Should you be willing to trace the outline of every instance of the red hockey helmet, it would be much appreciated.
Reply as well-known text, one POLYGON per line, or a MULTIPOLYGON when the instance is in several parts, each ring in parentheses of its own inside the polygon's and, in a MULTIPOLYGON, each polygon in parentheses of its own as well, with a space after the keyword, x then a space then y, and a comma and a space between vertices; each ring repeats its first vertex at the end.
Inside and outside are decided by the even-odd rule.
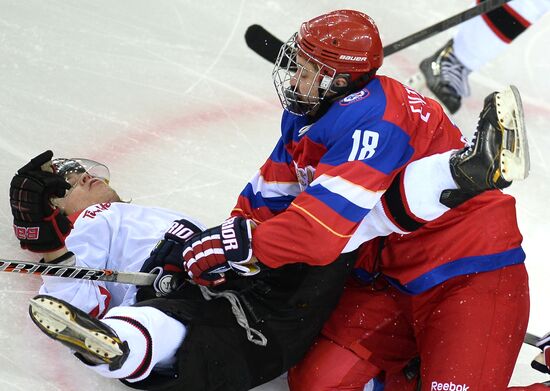
POLYGON ((315 113, 323 101, 332 101, 362 88, 370 79, 382 64, 383 50, 378 31, 374 22, 367 14, 350 10, 338 10, 317 17, 301 25, 299 32, 294 34, 281 48, 272 75, 276 89, 284 109, 299 115, 315 113), (311 82, 301 89, 296 81, 309 72, 316 72, 311 82), (333 82, 341 77, 347 79, 348 83, 339 85, 333 82))
POLYGON ((302 24, 297 37, 297 44, 302 50, 320 62, 333 67, 338 74, 348 73, 353 81, 362 74, 378 69, 383 63, 383 49, 378 30, 373 19, 364 13, 352 10, 337 10, 317 17, 302 24))

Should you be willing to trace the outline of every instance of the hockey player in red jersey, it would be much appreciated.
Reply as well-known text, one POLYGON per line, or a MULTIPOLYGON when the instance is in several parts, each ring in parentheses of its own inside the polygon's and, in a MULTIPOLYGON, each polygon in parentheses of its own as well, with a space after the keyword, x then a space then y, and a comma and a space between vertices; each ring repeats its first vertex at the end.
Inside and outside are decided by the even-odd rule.
MULTIPOLYGON (((474 148, 464 148, 460 131, 447 117, 439 104, 390 78, 376 75, 383 56, 378 31, 371 18, 357 11, 334 11, 306 22, 281 50, 273 77, 283 106, 282 135, 271 156, 241 194, 233 214, 254 220, 257 226, 252 233, 236 224, 228 234, 238 236, 241 244, 251 242, 255 263, 248 252, 236 253, 223 244, 223 230, 216 226, 186 243, 183 266, 198 283, 224 283, 215 272, 230 269, 243 275, 304 263, 311 265, 329 265, 342 253, 349 253, 378 235, 386 238, 363 248, 357 267, 363 282, 351 283, 323 333, 327 344, 316 344, 300 367, 290 374, 292 390, 352 389, 347 380, 359 387, 382 370, 390 371, 405 365, 411 358, 420 354, 423 390, 453 387, 471 390, 503 390, 507 385, 526 329, 529 309, 528 284, 513 198, 497 190, 480 193, 461 169, 476 161, 465 157, 482 154, 491 161, 501 155, 487 147, 493 138, 509 134, 521 121, 521 108, 514 88, 488 96, 478 125, 479 137, 474 148), (416 168, 437 183, 450 189, 442 194, 442 203, 455 209, 426 200, 422 193, 429 184, 419 181, 410 171, 416 168), (430 159, 444 153, 451 156, 451 171, 444 171, 430 159), (383 287, 381 292, 373 290, 369 280, 373 275, 383 287), (454 191, 459 184, 462 192, 454 191)), ((502 183, 511 172, 524 174, 527 166, 512 159, 505 171, 479 172, 479 176, 502 183)))
POLYGON ((420 64, 420 72, 411 78, 409 83, 419 90, 424 82, 432 93, 440 100, 450 113, 458 111, 464 98, 470 96, 470 89, 468 81, 469 74, 476 71, 502 54, 506 52, 510 44, 538 20, 550 11, 550 0, 515 0, 483 15, 461 24, 453 39, 431 56, 423 60, 420 64))
MULTIPOLYGON (((154 308, 188 327, 182 343, 175 340, 177 365, 165 360, 170 371, 143 372, 151 366, 150 350, 128 348, 113 330, 57 298, 38 296, 31 305, 31 316, 39 326, 55 316, 55 303, 74 316, 64 321, 65 329, 41 328, 44 332, 78 350, 85 361, 118 370, 131 360, 141 370, 133 387, 152 389, 246 389, 269 380, 296 363, 303 355, 338 300, 348 269, 361 245, 378 236, 388 236, 379 264, 367 256, 374 243, 362 248, 362 271, 387 274, 393 281, 421 297, 424 289, 438 288, 450 280, 452 292, 459 277, 467 286, 473 273, 484 271, 494 285, 495 273, 511 265, 514 281, 510 286, 527 293, 519 233, 515 225, 513 200, 496 190, 478 195, 482 190, 507 186, 512 179, 524 177, 528 169, 519 98, 514 89, 490 96, 480 118, 478 137, 472 147, 464 147, 459 130, 447 119, 439 105, 391 79, 374 75, 383 60, 377 29, 366 15, 352 11, 337 11, 305 23, 299 34, 281 49, 280 61, 273 76, 284 107, 281 140, 264 166, 243 191, 231 219, 220 226, 196 233, 187 241, 168 236, 147 265, 164 265, 166 269, 181 267, 199 284, 217 286, 213 291, 187 285, 169 298, 148 300, 139 305, 154 308), (460 252, 457 248, 433 260, 426 260, 442 248, 451 247, 447 237, 444 245, 434 245, 423 259, 391 269, 387 249, 405 250, 396 243, 402 234, 446 231, 476 212, 482 218, 489 215, 498 228, 479 233, 464 231, 462 240, 473 242, 489 235, 497 243, 487 248, 496 252, 507 244, 513 250, 508 257, 486 257, 479 246, 473 246, 475 271, 458 261, 458 269, 446 268, 460 252), (91 347, 80 343, 97 328, 119 349, 104 357, 91 347), (242 306, 236 320, 225 300, 205 300, 201 295, 222 296, 228 290, 236 295, 231 298, 242 306), (249 344, 244 329, 258 329, 267 339, 266 347, 249 344), (430 287, 407 278, 419 273, 435 284, 430 287), (450 206, 457 208, 451 223, 446 218, 450 206), (445 270, 439 276, 429 273, 440 266, 445 270), (499 232, 498 227, 507 224, 508 234, 499 232), (72 339, 65 338, 74 330, 81 332, 72 339)), ((510 339, 510 356, 514 354, 516 334, 525 328, 525 298, 513 297, 518 324, 510 339)), ((355 379, 366 383, 376 373, 387 368, 372 367, 355 379)), ((421 239, 405 243, 417 253, 421 239)), ((472 292, 483 288, 482 280, 472 287, 472 292)), ((117 318, 133 319, 117 311, 117 318)), ((119 307, 113 310, 120 311, 136 307, 119 307)), ((344 359, 336 369, 346 368, 344 359)), ((360 291, 370 291, 369 284, 360 291)))
MULTIPOLYGON (((422 389, 504 390, 508 384, 527 324, 529 307, 528 286, 520 235, 515 218, 514 199, 498 191, 486 192, 473 197, 431 222, 432 207, 414 205, 422 199, 407 189, 407 168, 423 163, 415 159, 459 148, 460 134, 434 101, 417 96, 415 92, 389 78, 372 75, 381 62, 376 29, 369 18, 364 17, 363 27, 351 24, 355 15, 339 12, 321 16, 304 24, 287 50, 298 50, 297 72, 314 62, 320 70, 319 85, 325 82, 324 68, 332 66, 337 81, 339 73, 349 74, 352 82, 355 64, 346 64, 342 59, 366 57, 371 63, 362 69, 368 81, 360 93, 330 104, 324 115, 312 124, 292 118, 287 120, 296 127, 312 125, 301 139, 287 137, 285 147, 295 164, 317 168, 309 187, 297 197, 286 211, 260 225, 253 234, 253 249, 260 262, 273 266, 297 260, 301 251, 306 261, 323 262, 324 253, 343 243, 345 252, 357 236, 366 239, 381 231, 384 217, 395 225, 394 233, 365 247, 359 260, 358 281, 351 281, 336 310, 324 328, 322 337, 298 368, 290 373, 291 390, 361 389, 361 384, 381 371, 396 371, 417 354, 421 357, 422 389), (300 245, 288 249, 280 245, 277 252, 262 244, 279 240, 290 244, 290 236, 300 236, 300 245), (382 193, 382 211, 373 216, 376 209, 367 202, 377 192, 382 193), (362 53, 351 52, 362 38, 364 46, 362 53), (346 136, 350 138, 348 149, 340 147, 346 136), (277 225, 283 222, 289 228, 285 234, 277 225), (356 139, 366 152, 357 154, 356 139), (373 288, 371 281, 375 277, 380 290, 373 288), (322 121, 331 116, 329 129, 322 121), (333 134, 339 134, 339 140, 330 140, 333 134), (308 226, 308 233, 299 229, 308 226)), ((486 98, 478 129, 499 133, 498 106, 514 97, 501 94, 493 94, 486 98)), ((298 103, 301 109, 312 101, 285 92, 281 99, 291 107, 298 103)), ((467 184, 451 164, 455 181, 465 188, 467 184)), ((455 205, 452 199, 441 200, 455 205)))

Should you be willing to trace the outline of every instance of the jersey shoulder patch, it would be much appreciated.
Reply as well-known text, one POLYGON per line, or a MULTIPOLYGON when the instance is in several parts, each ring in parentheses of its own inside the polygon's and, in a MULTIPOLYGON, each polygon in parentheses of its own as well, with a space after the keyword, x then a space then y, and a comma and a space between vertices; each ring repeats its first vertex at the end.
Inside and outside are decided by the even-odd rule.
POLYGON ((366 98, 370 95, 370 91, 366 88, 363 89, 355 93, 349 95, 344 98, 339 102, 340 106, 347 106, 354 103, 358 102, 366 98))

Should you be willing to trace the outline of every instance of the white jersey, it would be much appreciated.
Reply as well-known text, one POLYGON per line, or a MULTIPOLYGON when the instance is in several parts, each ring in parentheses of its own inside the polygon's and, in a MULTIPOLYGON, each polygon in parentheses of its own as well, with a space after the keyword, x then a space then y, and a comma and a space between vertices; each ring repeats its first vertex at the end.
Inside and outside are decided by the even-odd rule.
MULTIPOLYGON (((174 220, 184 218, 189 220, 200 228, 205 229, 203 225, 181 213, 159 208, 118 202, 93 205, 80 213, 74 224, 74 228, 66 240, 66 248, 75 254, 75 266, 133 272, 139 271, 143 263, 174 220)), ((101 316, 109 308, 121 305, 131 305, 135 302, 136 286, 126 284, 55 277, 43 277, 43 284, 40 289, 40 294, 47 294, 64 300, 94 316, 101 316)))

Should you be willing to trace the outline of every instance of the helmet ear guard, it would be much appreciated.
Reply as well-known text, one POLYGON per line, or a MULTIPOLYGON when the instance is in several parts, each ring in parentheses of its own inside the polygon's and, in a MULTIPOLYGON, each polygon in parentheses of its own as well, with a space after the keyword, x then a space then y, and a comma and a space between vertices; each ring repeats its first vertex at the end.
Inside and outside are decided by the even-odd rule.
POLYGON ((345 94, 349 91, 351 84, 351 74, 346 74, 340 73, 335 75, 328 91, 331 92, 338 96, 345 94))
POLYGON ((348 74, 338 74, 334 77, 334 81, 331 86, 330 91, 336 93, 332 100, 337 99, 343 96, 356 92, 360 90, 373 78, 376 73, 377 69, 374 69, 366 73, 356 76, 356 78, 352 80, 352 75, 348 74), (336 81, 340 78, 340 79, 344 79, 348 82, 344 85, 339 86, 335 85, 336 81))

